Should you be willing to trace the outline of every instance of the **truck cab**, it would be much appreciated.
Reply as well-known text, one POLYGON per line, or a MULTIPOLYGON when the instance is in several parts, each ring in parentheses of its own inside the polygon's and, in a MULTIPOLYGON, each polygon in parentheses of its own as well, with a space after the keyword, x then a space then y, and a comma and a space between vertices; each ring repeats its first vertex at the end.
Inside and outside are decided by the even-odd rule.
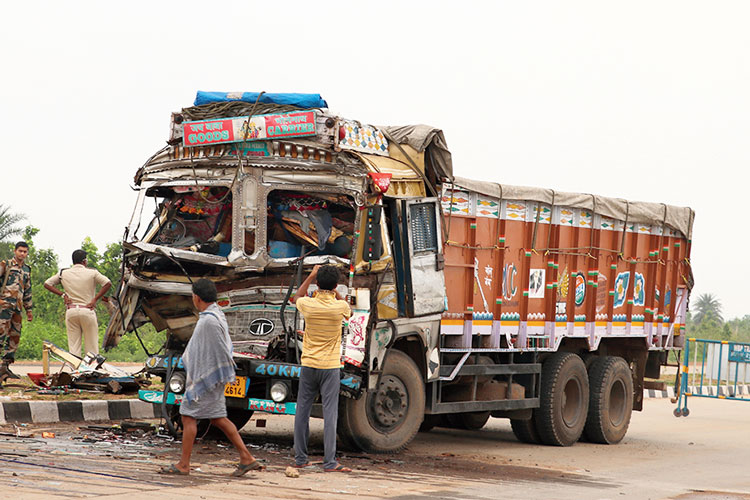
MULTIPOLYGON (((385 323, 372 332, 377 322, 395 320, 406 307, 412 315, 439 314, 444 306, 442 274, 437 266, 438 199, 425 196, 425 154, 429 158, 434 147, 429 140, 420 152, 407 143, 426 131, 422 126, 401 133, 398 155, 389 155, 389 132, 330 114, 325 107, 303 108, 299 106, 227 100, 187 108, 172 115, 169 143, 136 172, 137 203, 123 242, 125 254, 117 308, 106 330, 104 349, 114 347, 122 335, 149 323, 165 335, 164 348, 146 361, 147 371, 165 381, 165 391, 142 391, 140 398, 164 406, 164 414, 175 424, 185 377, 180 358, 199 316, 191 304, 191 282, 198 277, 214 280, 233 342, 238 381, 226 389, 230 417, 241 425, 256 411, 293 415, 300 365, 302 319, 289 299, 303 278, 315 264, 335 264, 343 270, 339 290, 353 306, 353 316, 342 328, 342 395, 356 399, 377 382, 379 372, 370 367, 382 365, 387 346, 397 341, 385 323), (399 220, 423 231, 426 216, 431 218, 430 247, 406 250, 414 265, 414 280, 410 265, 394 264, 393 225, 410 230, 399 220), (253 131, 239 140, 223 141, 238 131, 253 131), (243 123, 233 131, 231 121, 244 115, 243 123), (397 285, 418 291, 417 295, 397 290, 397 285), (426 271, 417 271, 428 252, 426 271), (420 297, 416 303, 404 297, 420 297)), ((427 335, 422 342, 437 343, 427 335)))

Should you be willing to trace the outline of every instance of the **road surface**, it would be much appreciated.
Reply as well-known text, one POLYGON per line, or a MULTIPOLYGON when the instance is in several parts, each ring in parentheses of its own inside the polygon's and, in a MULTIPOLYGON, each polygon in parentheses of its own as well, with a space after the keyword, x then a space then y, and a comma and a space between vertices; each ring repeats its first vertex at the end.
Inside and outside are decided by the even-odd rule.
MULTIPOLYGON (((4 485, 0 497, 18 499, 104 498, 110 500, 158 499, 165 500, 192 498, 226 500, 257 498, 307 499, 386 498, 397 500, 445 499, 667 499, 750 499, 750 403, 691 398, 691 415, 685 419, 672 416, 673 406, 665 399, 646 399, 644 412, 634 412, 629 433, 621 444, 614 446, 579 443, 569 448, 524 445, 514 439, 507 420, 493 419, 480 431, 459 431, 439 428, 419 435, 405 452, 389 456, 344 452, 340 461, 356 470, 351 474, 324 473, 319 465, 303 470, 299 479, 286 478, 283 471, 291 462, 292 417, 256 415, 242 432, 253 453, 268 464, 268 470, 239 479, 227 478, 236 457, 230 447, 213 441, 195 446, 193 470, 189 477, 164 476, 154 473, 158 467, 176 461, 180 444, 160 437, 130 435, 107 438, 109 434, 73 425, 2 427, 4 433, 35 434, 31 437, 0 436, 0 484, 4 485), (42 438, 42 432, 55 432, 55 438, 42 438)), ((312 459, 320 461, 322 429, 321 421, 313 421, 312 459)))

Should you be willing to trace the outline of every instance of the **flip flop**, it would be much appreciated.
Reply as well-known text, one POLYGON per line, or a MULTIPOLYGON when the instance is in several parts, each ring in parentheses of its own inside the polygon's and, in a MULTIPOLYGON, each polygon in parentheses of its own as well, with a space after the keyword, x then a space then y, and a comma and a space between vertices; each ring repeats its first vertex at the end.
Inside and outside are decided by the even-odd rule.
POLYGON ((177 468, 175 464, 173 464, 167 467, 163 467, 158 471, 160 474, 171 475, 189 475, 189 472, 185 472, 177 468))
POLYGON ((353 470, 340 464, 339 464, 334 468, 328 469, 324 469, 324 472, 340 472, 351 473, 352 471, 353 470))
POLYGON ((301 469, 307 467, 311 465, 309 461, 301 465, 297 465, 297 464, 292 465, 292 467, 299 469, 301 469))
POLYGON ((238 464, 235 470, 230 475, 234 477, 239 477, 244 475, 248 472, 252 470, 256 470, 260 471, 266 468, 257 460, 253 460, 253 462, 246 464, 238 464))

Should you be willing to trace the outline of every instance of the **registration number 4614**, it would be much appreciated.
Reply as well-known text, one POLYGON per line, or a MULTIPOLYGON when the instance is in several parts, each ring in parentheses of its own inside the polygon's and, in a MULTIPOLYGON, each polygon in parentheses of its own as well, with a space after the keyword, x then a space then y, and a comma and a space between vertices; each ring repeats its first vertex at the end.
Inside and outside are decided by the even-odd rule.
POLYGON ((237 376, 234 383, 226 384, 224 395, 230 397, 234 397, 241 398, 245 397, 246 393, 247 381, 247 377, 237 376))

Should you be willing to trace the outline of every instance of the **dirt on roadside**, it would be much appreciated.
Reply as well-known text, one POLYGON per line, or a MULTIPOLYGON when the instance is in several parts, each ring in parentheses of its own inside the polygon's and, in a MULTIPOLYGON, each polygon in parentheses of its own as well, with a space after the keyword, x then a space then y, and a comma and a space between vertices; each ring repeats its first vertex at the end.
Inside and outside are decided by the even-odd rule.
MULTIPOLYGON (((28 374, 43 373, 42 363, 33 361, 20 361, 11 365, 11 370, 22 378, 18 379, 9 379, 5 381, 0 389, 0 398, 23 401, 28 400, 52 401, 91 400, 107 400, 130 399, 137 397, 137 390, 130 390, 115 395, 110 392, 72 388, 62 389, 63 394, 43 394, 48 388, 38 386, 32 382, 28 374)), ((143 368, 144 364, 128 363, 116 363, 109 363, 134 375, 143 368)), ((58 362, 50 363, 50 373, 53 374, 62 371, 70 372, 70 367, 58 362)), ((148 387, 158 389, 164 387, 159 379, 151 379, 152 385, 148 387)))

